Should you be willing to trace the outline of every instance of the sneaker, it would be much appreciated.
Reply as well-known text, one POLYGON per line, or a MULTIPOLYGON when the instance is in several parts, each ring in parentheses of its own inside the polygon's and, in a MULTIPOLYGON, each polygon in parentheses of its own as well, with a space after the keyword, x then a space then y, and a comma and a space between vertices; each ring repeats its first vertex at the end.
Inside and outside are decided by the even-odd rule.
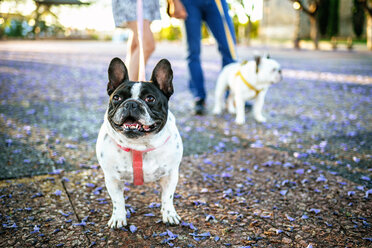
POLYGON ((203 99, 199 99, 201 100, 197 100, 195 103, 195 115, 204 115, 206 111, 205 108, 205 100, 203 99))

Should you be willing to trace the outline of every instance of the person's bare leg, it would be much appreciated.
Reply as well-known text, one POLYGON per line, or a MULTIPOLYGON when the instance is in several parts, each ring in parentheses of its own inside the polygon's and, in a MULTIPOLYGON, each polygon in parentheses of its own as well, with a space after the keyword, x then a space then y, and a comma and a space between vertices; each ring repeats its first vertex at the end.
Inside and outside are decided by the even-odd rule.
POLYGON ((127 53, 126 63, 127 62, 129 77, 130 80, 136 81, 138 80, 139 62, 139 47, 138 40, 137 25, 137 21, 128 22, 127 27, 133 32, 128 40, 127 53))
POLYGON ((155 50, 155 40, 152 32, 150 28, 150 26, 151 22, 147 20, 144 20, 143 35, 143 47, 144 53, 145 65, 146 65, 148 60, 151 55, 155 50))
MULTIPOLYGON (((139 45, 137 27, 137 22, 129 22, 127 26, 132 30, 132 34, 128 42, 128 54, 126 59, 128 67, 130 80, 136 81, 138 80, 140 52, 139 49, 139 45)), ((143 48, 145 64, 146 65, 149 58, 155 49, 155 40, 152 32, 150 28, 151 21, 144 20, 143 25, 144 25, 143 30, 143 48)))

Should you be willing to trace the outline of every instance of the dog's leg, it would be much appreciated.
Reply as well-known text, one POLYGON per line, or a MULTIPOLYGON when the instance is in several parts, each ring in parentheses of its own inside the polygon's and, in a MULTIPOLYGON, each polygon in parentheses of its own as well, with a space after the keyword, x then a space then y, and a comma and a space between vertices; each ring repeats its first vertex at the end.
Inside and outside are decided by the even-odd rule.
POLYGON ((264 103, 265 96, 266 94, 266 90, 261 92, 260 92, 256 98, 256 99, 253 106, 253 115, 254 117, 257 122, 266 122, 266 118, 262 115, 262 111, 264 103))
POLYGON ((241 94, 241 93, 236 92, 234 100, 235 100, 236 114, 236 121, 235 119, 236 124, 241 125, 245 123, 245 103, 244 99, 241 94))
POLYGON ((236 112, 235 104, 234 99, 233 93, 231 91, 229 97, 228 95, 227 104, 228 112, 232 114, 235 114, 236 112))
POLYGON ((179 224, 181 219, 179 215, 177 213, 174 207, 173 202, 174 194, 178 181, 179 174, 178 172, 178 168, 173 170, 170 174, 170 175, 163 177, 160 180, 160 185, 162 189, 162 196, 161 198, 162 202, 161 211, 162 215, 163 223, 175 224, 179 224))
POLYGON ((105 175, 105 184, 112 201, 113 207, 112 215, 108 223, 108 227, 109 226, 112 228, 119 228, 127 225, 126 216, 125 201, 123 193, 124 191, 124 183, 114 178, 110 178, 105 175))
POLYGON ((225 106, 224 95, 227 89, 227 85, 228 83, 226 74, 222 72, 220 76, 218 77, 215 92, 215 102, 213 112, 213 114, 221 114, 222 110, 224 107, 225 106))

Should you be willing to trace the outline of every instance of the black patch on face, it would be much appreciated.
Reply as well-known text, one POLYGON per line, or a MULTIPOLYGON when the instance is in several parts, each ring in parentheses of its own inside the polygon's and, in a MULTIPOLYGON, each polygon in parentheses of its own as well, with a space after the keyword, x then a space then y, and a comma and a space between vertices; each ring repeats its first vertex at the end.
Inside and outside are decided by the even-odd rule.
POLYGON ((108 119, 112 127, 118 132, 122 133, 129 138, 138 138, 151 133, 158 133, 164 126, 166 124, 168 112, 168 99, 156 85, 150 82, 141 82, 141 86, 140 90, 139 99, 132 99, 131 90, 134 84, 139 82, 127 81, 119 86, 111 95, 108 112, 108 119), (154 124, 150 126, 146 126, 146 123, 140 123, 139 121, 142 116, 146 115, 146 111, 154 122, 154 124), (124 128, 124 124, 129 124, 134 124, 138 123, 141 127, 138 129, 128 129, 124 128), (156 99, 150 102, 145 100, 149 97, 156 99))
POLYGON ((151 133, 158 133, 166 124, 168 112, 168 102, 169 98, 173 93, 173 84, 172 86, 173 73, 169 61, 165 59, 158 62, 152 73, 151 81, 147 82, 140 82, 141 84, 139 99, 132 99, 131 90, 134 84, 139 83, 128 80, 127 71, 124 63, 119 58, 114 58, 111 62, 108 71, 109 75, 108 92, 110 99, 108 111, 108 119, 112 127, 117 131, 129 138, 138 138, 151 133), (140 123, 141 116, 146 115, 146 111, 155 123, 140 123))

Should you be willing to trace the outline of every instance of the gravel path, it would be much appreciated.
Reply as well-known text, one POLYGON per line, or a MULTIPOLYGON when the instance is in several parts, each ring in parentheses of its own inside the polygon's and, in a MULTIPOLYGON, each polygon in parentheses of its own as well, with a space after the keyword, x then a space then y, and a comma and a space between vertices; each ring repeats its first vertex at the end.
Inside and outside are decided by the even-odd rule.
MULTIPOLYGON (((367 52, 296 51, 289 49, 254 47, 261 52, 269 50, 271 56, 282 64, 285 80, 269 89, 264 109, 268 122, 264 124, 256 123, 248 111, 246 126, 234 125, 234 116, 230 115, 194 117, 192 113, 193 102, 187 88, 187 67, 184 48, 178 43, 159 43, 147 67, 147 77, 151 76, 152 68, 163 56, 170 60, 174 71, 175 93, 169 105, 177 118, 178 126, 184 142, 185 152, 180 171, 180 182, 177 188, 176 207, 184 222, 179 226, 167 226, 160 223, 159 188, 156 184, 134 187, 128 183, 126 191, 129 227, 121 230, 110 230, 105 226, 109 218, 111 203, 104 185, 103 176, 95 158, 94 145, 106 106, 107 65, 113 56, 124 57, 125 44, 104 42, 23 41, 0 42, 0 185, 0 217, 2 224, 0 231, 0 247, 7 247, 116 247, 172 247, 371 247, 372 129, 372 54, 367 52)), ((219 56, 214 46, 203 46, 203 65, 208 93, 207 107, 211 111, 213 104, 213 90, 220 67, 219 56)), ((241 59, 252 58, 253 48, 237 47, 241 59)))

